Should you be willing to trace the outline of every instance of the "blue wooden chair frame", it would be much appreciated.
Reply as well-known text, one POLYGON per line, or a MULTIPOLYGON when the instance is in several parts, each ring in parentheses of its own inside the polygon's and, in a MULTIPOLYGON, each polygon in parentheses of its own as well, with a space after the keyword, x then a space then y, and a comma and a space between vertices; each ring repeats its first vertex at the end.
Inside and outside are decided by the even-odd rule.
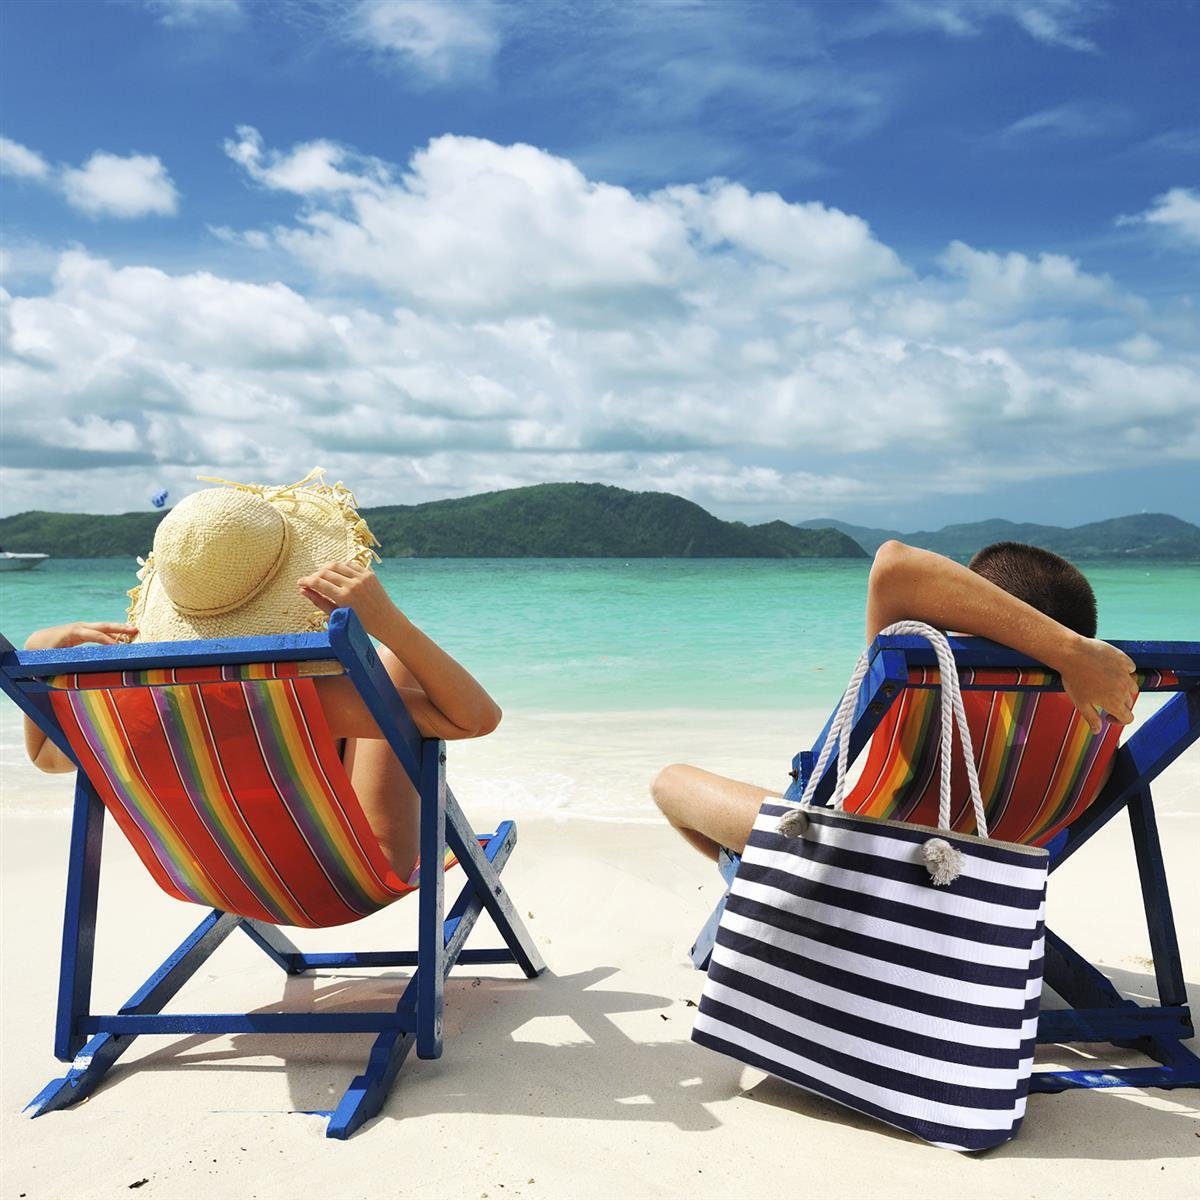
POLYGON ((545 965, 499 878, 516 842, 516 824, 506 820, 484 841, 474 834, 445 781, 445 743, 422 738, 356 616, 347 609, 334 611, 326 633, 218 641, 78 647, 71 650, 19 652, 0 637, 0 686, 61 750, 75 758, 52 710, 45 678, 62 673, 170 668, 254 662, 339 661, 418 790, 420 798, 420 858, 424 864, 441 864, 448 844, 466 873, 467 883, 446 912, 442 869, 426 869, 419 874, 418 949, 392 952, 303 953, 276 926, 213 909, 114 1014, 93 1014, 90 1004, 98 888, 105 807, 82 771, 77 772, 67 883, 54 1049, 55 1057, 73 1064, 66 1075, 49 1083, 27 1106, 34 1116, 78 1102, 90 1094, 137 1035, 145 1034, 296 1033, 376 1033, 365 1071, 352 1081, 335 1109, 328 1111, 327 1137, 346 1138, 380 1110, 411 1048, 423 1059, 441 1056, 444 980, 454 965, 515 963, 532 979, 545 965), (162 1009, 226 937, 239 928, 289 975, 317 969, 416 966, 392 1010, 375 1012, 162 1014, 162 1009), (498 949, 463 949, 480 914, 486 909, 506 944, 498 949))
MULTIPOLYGON (((1041 1012, 1038 1031, 1040 1045, 1105 1042, 1139 1050, 1160 1065, 1146 1067, 1034 1072, 1029 1089, 1035 1092, 1057 1092, 1074 1088, 1124 1087, 1200 1087, 1200 1058, 1182 1042, 1194 1035, 1151 792, 1151 782, 1200 737, 1200 642, 1119 641, 1111 643, 1129 654, 1139 670, 1173 671, 1179 679, 1178 691, 1119 747, 1109 779, 1088 811, 1049 843, 1051 873, 1056 870, 1123 809, 1128 812, 1152 952, 1159 1003, 1145 1006, 1123 998, 1106 976, 1054 932, 1046 930, 1045 982, 1071 1007, 1041 1012)), ((910 636, 878 637, 871 647, 869 672, 859 697, 849 741, 852 760, 862 751, 889 708, 909 683, 909 668, 937 667, 935 655, 924 639, 910 636)), ((976 638, 950 638, 958 668, 1047 668, 1010 649, 976 638)), ((811 749, 793 758, 793 781, 784 795, 800 800, 828 734, 832 716, 811 749)), ((706 970, 725 901, 723 897, 691 949, 696 968, 706 970)), ((1063 690, 1056 675, 1050 683, 1017 685, 963 684, 964 690, 1063 690)), ((835 782, 835 764, 831 761, 814 794, 814 803, 827 803, 835 782)), ((739 859, 722 854, 719 866, 727 885, 732 885, 739 859)))

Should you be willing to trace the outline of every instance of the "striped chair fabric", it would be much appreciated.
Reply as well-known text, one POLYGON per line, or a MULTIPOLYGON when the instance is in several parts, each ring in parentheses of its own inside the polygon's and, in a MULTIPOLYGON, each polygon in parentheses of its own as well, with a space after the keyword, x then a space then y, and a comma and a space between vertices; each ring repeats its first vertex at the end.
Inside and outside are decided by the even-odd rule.
POLYGON ((52 706, 88 778, 156 881, 173 897, 282 926, 327 927, 358 920, 417 888, 418 875, 402 880, 393 872, 365 818, 326 724, 312 675, 341 674, 339 663, 318 662, 265 664, 60 676, 50 679, 52 706))
MULTIPOLYGON (((964 702, 991 838, 1044 847, 1088 808, 1107 780, 1122 731, 1120 724, 1107 721, 1101 733, 1094 736, 1065 693, 1046 690, 1057 685, 1057 678, 1045 671, 987 670, 961 671, 964 702), (1024 688, 1014 691, 965 690, 990 686, 1024 688)), ((912 668, 908 686, 891 706, 873 736, 861 775, 845 801, 845 811, 936 827, 937 822, 940 763, 937 669, 912 668)), ((954 830, 975 831, 960 741, 956 729, 951 793, 961 798, 952 816, 954 830)), ((1138 676, 1140 691, 1161 690, 1175 686, 1175 678, 1163 672, 1138 676)))

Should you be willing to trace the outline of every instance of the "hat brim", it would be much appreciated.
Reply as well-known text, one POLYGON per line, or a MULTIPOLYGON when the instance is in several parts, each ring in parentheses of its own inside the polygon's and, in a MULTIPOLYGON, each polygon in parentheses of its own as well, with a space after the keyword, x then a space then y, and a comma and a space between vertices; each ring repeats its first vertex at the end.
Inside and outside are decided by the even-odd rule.
POLYGON ((267 497, 288 522, 290 535, 287 553, 266 587, 242 607, 210 617, 187 616, 175 607, 161 582, 151 554, 140 574, 141 584, 132 590, 128 621, 138 629, 136 642, 176 641, 271 635, 320 631, 327 626, 327 616, 298 591, 297 581, 333 561, 355 561, 365 565, 373 555, 369 530, 353 509, 353 499, 347 491, 324 487, 267 497))

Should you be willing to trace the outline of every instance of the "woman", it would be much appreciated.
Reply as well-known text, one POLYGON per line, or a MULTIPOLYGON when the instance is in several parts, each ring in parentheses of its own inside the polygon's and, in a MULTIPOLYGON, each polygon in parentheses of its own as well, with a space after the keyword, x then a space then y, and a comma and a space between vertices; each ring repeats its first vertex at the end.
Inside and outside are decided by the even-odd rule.
MULTIPOLYGON (((380 647, 380 658, 423 736, 447 739, 480 737, 497 728, 501 710, 471 673, 415 626, 391 600, 371 567, 377 542, 356 510, 353 496, 342 484, 326 485, 319 468, 297 484, 275 487, 227 483, 189 495, 170 512, 156 530, 153 550, 140 569, 126 622, 78 621, 37 631, 26 640, 26 650, 56 649, 89 643, 207 639, 313 631, 324 628, 329 614, 339 607, 351 608, 380 647)), ((419 808, 417 792, 349 679, 339 675, 315 680, 331 736, 344 740, 343 760, 365 816, 398 877, 409 878, 418 856, 419 808)), ((26 717, 24 742, 31 761, 44 772, 74 771, 75 765, 26 717)))

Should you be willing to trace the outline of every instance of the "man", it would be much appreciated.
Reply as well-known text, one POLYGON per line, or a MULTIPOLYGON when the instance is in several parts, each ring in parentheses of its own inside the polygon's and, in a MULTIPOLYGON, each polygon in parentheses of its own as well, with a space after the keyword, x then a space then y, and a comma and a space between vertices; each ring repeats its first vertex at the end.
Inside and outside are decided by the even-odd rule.
MULTIPOLYGON (((966 568, 945 557, 892 540, 884 543, 876 553, 868 581, 866 632, 868 644, 883 629, 901 619, 921 620, 933 626, 987 638, 1022 652, 1060 673, 1065 691, 1095 733, 1102 730, 1102 713, 1123 724, 1130 724, 1136 691, 1133 662, 1121 651, 1097 639, 1095 597, 1085 577, 1070 562, 1039 548, 1008 541, 981 549, 966 568)), ((779 794, 685 764, 674 764, 661 770, 651 786, 653 798, 668 821, 700 852, 715 860, 721 846, 741 854, 763 800, 779 794)))

